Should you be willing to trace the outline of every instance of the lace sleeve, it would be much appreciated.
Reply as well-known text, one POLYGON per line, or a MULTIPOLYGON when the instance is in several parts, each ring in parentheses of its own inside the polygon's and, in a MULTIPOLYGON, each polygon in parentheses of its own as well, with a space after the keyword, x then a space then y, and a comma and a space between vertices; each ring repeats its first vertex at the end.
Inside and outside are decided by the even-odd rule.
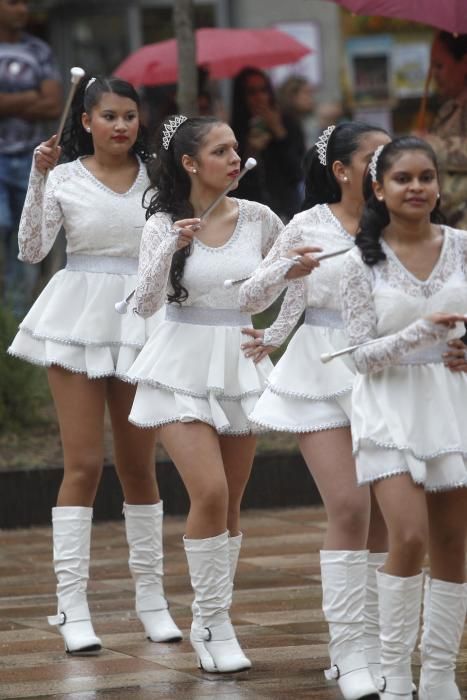
POLYGON ((172 222, 165 215, 154 215, 146 222, 142 234, 140 249, 137 284, 135 296, 135 312, 144 317, 152 316, 164 303, 167 295, 168 278, 173 255, 177 248, 177 236, 172 229, 172 222))
POLYGON ((296 225, 290 224, 281 231, 266 257, 250 278, 241 287, 239 291, 239 300, 241 309, 254 313, 259 313, 271 305, 289 283, 284 276, 290 268, 290 261, 282 259, 284 255, 291 249, 302 243, 300 231, 296 225))
MULTIPOLYGON (((372 292, 371 271, 361 260, 350 254, 344 264, 340 288, 344 322, 349 338, 350 345, 358 345, 377 338, 377 321, 372 292)), ((374 373, 394 364, 409 352, 431 346, 446 338, 449 332, 448 328, 439 324, 434 324, 424 319, 419 319, 399 332, 383 337, 375 343, 357 349, 352 355, 357 369, 361 374, 374 373)))
POLYGON ((283 343, 293 330, 306 306, 306 285, 303 279, 297 279, 289 283, 287 291, 281 305, 280 311, 275 321, 269 328, 265 329, 263 343, 267 345, 278 347, 283 343))
POLYGON ((56 185, 63 180, 63 169, 58 168, 57 172, 62 172, 62 178, 54 171, 50 172, 48 176, 41 174, 33 164, 30 176, 28 188, 20 222, 18 235, 19 253, 18 257, 22 262, 37 263, 43 260, 52 247, 63 223, 63 213, 59 202, 56 197, 56 185))

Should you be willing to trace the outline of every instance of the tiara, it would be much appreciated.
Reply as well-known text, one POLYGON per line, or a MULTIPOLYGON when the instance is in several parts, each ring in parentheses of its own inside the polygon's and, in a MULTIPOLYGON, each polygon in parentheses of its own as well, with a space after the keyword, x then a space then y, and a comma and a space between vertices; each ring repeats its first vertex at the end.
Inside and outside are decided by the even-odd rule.
POLYGON ((335 125, 330 125, 324 130, 318 139, 315 145, 317 149, 319 162, 325 167, 327 163, 327 150, 329 139, 331 135, 336 127, 335 125))
POLYGON ((96 80, 96 78, 95 77, 91 77, 88 81, 85 87, 85 92, 96 80))
POLYGON ((166 123, 165 123, 162 136, 162 144, 165 150, 168 150, 171 140, 180 125, 187 121, 187 117, 182 115, 178 115, 171 119, 166 123))
POLYGON ((371 176, 372 181, 375 182, 377 181, 377 166, 379 157, 385 145, 379 145, 374 152, 369 164, 368 169, 371 176))

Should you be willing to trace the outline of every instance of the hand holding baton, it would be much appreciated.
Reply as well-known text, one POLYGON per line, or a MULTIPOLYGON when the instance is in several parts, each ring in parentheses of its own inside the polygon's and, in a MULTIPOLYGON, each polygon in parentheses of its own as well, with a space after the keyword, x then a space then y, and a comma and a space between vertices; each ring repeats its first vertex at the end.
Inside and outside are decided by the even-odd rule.
MULTIPOLYGON (((341 255, 351 250, 351 247, 347 247, 347 248, 328 253, 319 253, 314 256, 316 260, 320 261, 341 255)), ((229 288, 240 284, 252 278, 252 274, 243 278, 238 279, 234 280, 228 279, 224 281, 224 287, 229 288)), ((291 258, 283 257, 282 260, 292 262, 298 262, 302 256, 296 255, 291 258)))
MULTIPOLYGON (((240 172, 208 207, 204 210, 200 216, 200 221, 206 219, 228 193, 236 183, 238 183, 245 174, 257 165, 257 161, 253 158, 248 158, 243 168, 240 172)), ((133 290, 127 297, 115 304, 115 310, 120 314, 126 314, 128 309, 128 305, 136 290, 133 290)))

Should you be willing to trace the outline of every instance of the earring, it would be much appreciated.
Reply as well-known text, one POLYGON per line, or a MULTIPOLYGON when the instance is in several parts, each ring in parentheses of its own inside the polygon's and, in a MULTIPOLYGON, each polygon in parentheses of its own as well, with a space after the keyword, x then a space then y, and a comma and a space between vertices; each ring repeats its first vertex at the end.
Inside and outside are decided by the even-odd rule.
POLYGON ((85 127, 85 131, 89 133, 91 132, 91 128, 89 127, 85 127))
POLYGON ((385 198, 381 195, 380 195, 377 197, 378 201, 383 201, 384 199, 385 198))
POLYGON ((346 176, 343 177, 343 182, 348 182, 348 179, 350 179, 346 176))
POLYGON ((441 196, 439 192, 437 194, 437 200, 439 200, 441 196))
POLYGON ((195 169, 193 169, 192 172, 193 174, 197 174, 197 170, 195 169))

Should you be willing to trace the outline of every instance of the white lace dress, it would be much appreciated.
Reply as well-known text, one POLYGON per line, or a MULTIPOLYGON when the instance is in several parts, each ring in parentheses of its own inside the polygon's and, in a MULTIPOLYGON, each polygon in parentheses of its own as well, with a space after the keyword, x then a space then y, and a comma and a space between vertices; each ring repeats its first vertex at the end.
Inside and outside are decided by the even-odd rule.
POLYGON ((281 258, 291 249, 305 245, 319 245, 326 253, 353 247, 355 239, 346 232, 328 206, 324 204, 298 214, 284 230, 270 253, 251 279, 243 284, 239 294, 242 307, 255 313, 268 306, 288 284, 281 311, 282 324, 278 321, 265 332, 264 343, 280 346, 306 310, 305 321, 297 331, 268 379, 268 385, 250 417, 259 426, 273 430, 299 433, 312 432, 350 425, 351 393, 355 370, 351 357, 346 356, 326 365, 321 363, 319 355, 343 348, 349 343, 344 330, 340 310, 339 282, 344 258, 346 254, 325 260, 308 277, 290 282, 284 279, 289 263, 281 258))
POLYGON ((20 325, 19 330, 8 351, 13 355, 42 366, 58 365, 71 371, 86 374, 90 378, 116 376, 123 379, 157 321, 155 317, 145 320, 132 314, 118 315, 113 305, 125 297, 136 285, 137 259, 145 215, 142 205, 143 193, 149 183, 144 164, 139 163, 139 171, 134 183, 126 193, 119 194, 109 189, 93 176, 79 159, 70 163, 56 166, 46 178, 33 166, 19 230, 20 260, 37 264, 48 254, 63 224, 66 236, 67 267, 53 276, 20 325))
POLYGON ((145 226, 141 246, 135 311, 146 317, 165 305, 167 317, 151 336, 129 373, 129 379, 139 384, 129 420, 141 427, 158 426, 170 423, 199 420, 212 426, 221 434, 239 435, 251 432, 251 424, 248 417, 264 387, 272 365, 268 357, 256 365, 245 356, 240 346, 246 339, 240 328, 251 325, 250 315, 239 311, 238 286, 224 288, 225 279, 240 279, 252 273, 266 255, 283 226, 279 218, 265 206, 244 200, 236 200, 239 208, 237 224, 231 238, 221 247, 210 247, 195 239, 192 252, 186 261, 182 283, 190 295, 183 304, 165 304, 168 292, 172 291, 168 278, 173 254, 177 245, 177 236, 173 231, 173 224, 168 215, 160 213, 152 217, 145 226))
POLYGON ((388 245, 382 242, 387 259, 372 267, 363 264, 359 251, 354 250, 345 261, 341 286, 343 313, 351 344, 359 344, 374 338, 383 338, 354 352, 353 356, 358 371, 352 397, 352 431, 359 483, 363 483, 408 472, 414 481, 431 491, 467 486, 467 374, 453 372, 443 365, 441 354, 446 351, 446 340, 464 335, 464 325, 460 324, 451 330, 423 319, 434 312, 467 312, 467 238, 466 233, 444 226, 444 239, 439 259, 428 279, 421 282, 405 268, 388 245))

